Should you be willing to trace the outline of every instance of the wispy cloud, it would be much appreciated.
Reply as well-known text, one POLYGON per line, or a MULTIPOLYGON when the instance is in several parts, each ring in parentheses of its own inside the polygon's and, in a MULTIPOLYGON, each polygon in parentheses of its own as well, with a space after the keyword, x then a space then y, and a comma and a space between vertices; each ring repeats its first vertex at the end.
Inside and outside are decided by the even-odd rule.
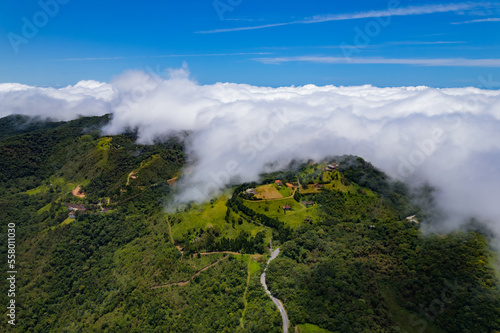
POLYGON ((447 45, 464 44, 469 43, 466 41, 390 41, 383 43, 378 44, 360 45, 318 45, 298 46, 278 47, 263 47, 262 49, 274 50, 275 51, 291 50, 295 50, 302 49, 300 50, 311 49, 355 49, 378 48, 390 46, 417 46, 421 45, 426 46, 426 45, 431 46, 447 45))
POLYGON ((453 22, 452 24, 456 25, 461 24, 481 23, 488 22, 500 22, 500 18, 487 18, 483 19, 478 19, 466 21, 460 22, 453 22))
POLYGON ((248 22, 263 21, 263 19, 262 18, 258 19, 239 18, 224 18, 225 21, 235 21, 244 22, 248 22))
POLYGON ((431 34, 427 34, 416 36, 419 37, 429 37, 442 36, 446 34, 444 33, 435 33, 431 34))
POLYGON ((403 65, 426 66, 460 67, 500 67, 500 59, 475 59, 453 58, 439 58, 429 59, 409 58, 405 59, 397 58, 354 58, 338 57, 316 56, 299 56, 295 57, 253 58, 253 60, 266 64, 280 64, 290 62, 305 62, 331 64, 382 64, 403 65))
POLYGON ((407 45, 436 45, 457 44, 463 44, 467 42, 463 41, 394 41, 392 42, 388 42, 383 45, 387 45, 400 46, 407 45))
POLYGON ((262 25, 256 26, 238 27, 236 28, 218 29, 205 31, 198 31, 195 33, 205 34, 220 33, 241 31, 254 30, 283 26, 302 23, 304 23, 300 21, 295 21, 293 22, 279 23, 262 25))
POLYGON ((320 48, 333 49, 360 49, 377 48, 381 48, 391 46, 432 46, 449 45, 464 44, 468 42, 462 41, 393 41, 379 44, 359 45, 336 45, 320 46, 320 48))
POLYGON ((139 56, 121 57, 123 56, 111 57, 97 57, 75 58, 55 59, 50 61, 100 61, 111 60, 134 59, 159 58, 180 57, 205 57, 228 56, 237 56, 260 55, 269 55, 274 54, 269 52, 240 52, 238 53, 222 53, 200 54, 177 54, 161 55, 139 56))
POLYGON ((402 8, 391 8, 380 10, 375 10, 353 13, 321 15, 316 16, 307 19, 288 22, 269 24, 254 26, 241 27, 203 31, 195 32, 205 34, 230 32, 252 30, 263 29, 281 26, 300 24, 310 24, 334 21, 350 20, 359 19, 396 16, 406 16, 431 14, 461 11, 465 11, 480 7, 487 7, 490 5, 486 3, 478 3, 466 2, 468 3, 442 4, 415 6, 410 6, 402 8))
POLYGON ((142 58, 140 57, 120 57, 116 56, 118 57, 95 57, 77 58, 73 58, 57 59, 53 59, 48 61, 92 61, 111 60, 131 59, 136 58, 142 58))
POLYGON ((379 10, 375 10, 363 12, 346 14, 338 14, 322 15, 316 16, 309 20, 304 21, 304 23, 316 23, 332 21, 347 20, 370 18, 393 16, 407 16, 431 14, 450 12, 468 10, 475 8, 479 6, 484 6, 484 4, 473 3, 467 2, 469 3, 444 4, 416 6, 412 6, 401 8, 379 10))

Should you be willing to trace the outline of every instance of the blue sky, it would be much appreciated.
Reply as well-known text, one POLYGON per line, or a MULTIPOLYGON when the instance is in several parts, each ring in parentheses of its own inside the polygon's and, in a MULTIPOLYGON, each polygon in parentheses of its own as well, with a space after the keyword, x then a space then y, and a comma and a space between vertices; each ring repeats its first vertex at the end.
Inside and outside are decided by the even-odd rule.
POLYGON ((107 81, 129 69, 160 72, 166 68, 179 68, 186 61, 194 79, 200 83, 231 82, 270 86, 282 86, 312 84, 355 85, 370 84, 379 86, 426 85, 436 87, 454 87, 471 86, 500 89, 500 85, 483 83, 500 81, 500 2, 476 2, 377 0, 344 2, 320 0, 298 1, 227 0, 161 1, 152 0, 142 3, 135 1, 54 0, 22 1, 5 0, 0 5, 0 82, 18 82, 33 85, 63 86, 87 79, 107 81))

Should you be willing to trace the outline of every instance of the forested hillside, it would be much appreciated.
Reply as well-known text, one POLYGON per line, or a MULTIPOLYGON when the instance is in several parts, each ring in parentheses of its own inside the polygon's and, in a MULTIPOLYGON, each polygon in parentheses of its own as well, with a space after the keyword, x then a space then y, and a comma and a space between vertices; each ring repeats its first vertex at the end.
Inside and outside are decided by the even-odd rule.
MULTIPOLYGON (((295 161, 288 169, 262 175, 259 181, 234 187, 205 203, 165 210, 178 190, 176 183, 184 176, 186 134, 163 138, 150 145, 138 144, 133 130, 121 135, 106 136, 99 130, 110 120, 109 116, 84 118, 68 122, 45 122, 18 116, 0 119, 0 218, 2 228, 0 252, 7 268, 7 225, 16 224, 16 326, 8 324, 6 311, 0 326, 1 331, 39 332, 282 332, 282 317, 259 281, 269 255, 270 244, 281 249, 280 256, 271 262, 267 271, 267 284, 272 294, 282 301, 290 320, 290 331, 315 332, 500 332, 500 283, 493 267, 497 259, 491 247, 491 236, 477 227, 446 234, 422 235, 421 224, 428 213, 411 203, 406 185, 395 182, 362 158, 347 156, 327 158, 323 161, 295 161)), ((0 302, 7 305, 9 284, 2 283, 0 302)), ((5 267, 0 276, 5 282, 8 275, 5 267)))

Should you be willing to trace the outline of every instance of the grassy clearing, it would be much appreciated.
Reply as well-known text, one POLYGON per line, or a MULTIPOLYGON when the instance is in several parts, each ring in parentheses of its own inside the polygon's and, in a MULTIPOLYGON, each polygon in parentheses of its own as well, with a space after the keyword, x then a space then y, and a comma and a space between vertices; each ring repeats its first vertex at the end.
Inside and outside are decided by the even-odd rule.
POLYGON ((269 200, 280 199, 284 197, 283 194, 278 191, 277 186, 274 184, 266 184, 268 185, 263 185, 256 188, 257 195, 254 197, 265 200, 269 200))
POLYGON ((36 195, 36 194, 48 192, 50 188, 48 185, 41 185, 33 189, 28 190, 25 192, 29 195, 36 195))
POLYGON ((293 193, 293 191, 292 191, 286 186, 285 185, 280 187, 276 185, 274 186, 277 186, 277 189, 282 196, 284 197, 288 197, 292 195, 293 193))
MULTIPOLYGON (((306 195, 309 194, 315 194, 320 193, 321 189, 317 187, 313 184, 309 184, 311 185, 305 185, 300 187, 299 193, 302 194, 306 195)), ((325 187, 326 189, 326 186, 325 187)))
POLYGON ((39 214, 41 214, 46 211, 50 210, 50 209, 52 205, 52 203, 50 203, 41 208, 36 212, 39 214))
POLYGON ((230 217, 236 221, 238 221, 241 216, 242 218, 242 224, 236 223, 235 224, 235 228, 233 228, 234 234, 235 235, 239 233, 240 231, 244 231, 248 233, 252 236, 254 236, 259 232, 265 230, 267 230, 266 241, 269 242, 270 237, 271 239, 272 232, 269 228, 261 227, 263 226, 256 225, 245 220, 244 215, 241 213, 236 214, 233 212, 231 212, 230 217))
POLYGON ((76 183, 66 181, 65 179, 61 177, 52 176, 47 180, 45 180, 43 184, 35 188, 25 191, 29 195, 36 195, 36 194, 49 192, 51 189, 59 193, 66 193, 70 192, 74 190, 78 184, 82 186, 88 185, 90 181, 89 179, 76 182, 76 183))
POLYGON ((110 137, 104 137, 99 140, 97 145, 97 149, 101 151, 106 151, 110 149, 112 138, 110 137))
MULTIPOLYGON (((226 206, 227 198, 224 196, 218 198, 213 204, 209 203, 194 206, 188 211, 175 214, 176 218, 182 221, 172 225, 172 234, 175 241, 179 242, 185 239, 188 232, 194 229, 199 229, 218 228, 222 237, 232 238, 236 238, 241 231, 245 231, 254 236, 259 232, 267 229, 263 227, 250 223, 244 219, 241 219, 241 224, 235 222, 233 227, 232 223, 228 223, 225 219, 227 208, 226 206)), ((230 216, 232 220, 238 221, 241 216, 232 212, 230 216)), ((174 221, 170 220, 171 224, 174 221)))
POLYGON ((424 318, 412 313, 398 304, 396 295, 390 286, 383 283, 378 283, 379 289, 383 297, 392 319, 401 332, 414 333, 426 332, 429 333, 444 333, 444 331, 432 323, 428 322, 424 318))
POLYGON ((285 214, 282 208, 285 204, 291 206, 292 211, 285 213, 289 214, 295 211, 300 211, 306 208, 292 198, 284 198, 279 200, 265 201, 245 201, 244 204, 248 207, 255 211, 255 212, 267 215, 271 217, 284 217, 285 214))
POLYGON ((35 195, 41 193, 45 193, 50 191, 50 189, 56 190, 59 192, 70 192, 77 186, 73 184, 66 181, 65 178, 52 176, 46 181, 41 185, 35 188, 25 191, 29 195, 35 195))
POLYGON ((153 164, 159 159, 161 159, 161 156, 158 154, 155 155, 151 156, 152 157, 145 161, 142 161, 139 168, 140 169, 148 167, 153 164))
POLYGON ((252 258, 252 260, 250 262, 250 274, 253 275, 257 273, 260 273, 261 269, 261 266, 259 262, 255 261, 256 260, 252 258))
POLYGON ((250 273, 253 274, 260 272, 261 268, 261 264, 257 261, 265 257, 265 255, 244 254, 243 254, 239 254, 241 255, 234 255, 234 259, 248 263, 250 259, 250 273))
MULTIPOLYGON (((140 166, 132 171, 131 175, 133 175, 132 179, 136 179, 142 176, 141 171, 155 165, 157 163, 162 162, 161 155, 157 154, 150 157, 150 158, 146 160, 141 162, 140 166)), ((131 180, 129 176, 129 181, 131 180)))
POLYGON ((266 201, 245 201, 245 205, 258 213, 264 214, 270 217, 278 219, 293 228, 298 227, 303 224, 305 219, 308 218, 314 221, 317 217, 316 210, 316 206, 307 208, 293 199, 291 198, 285 198, 280 200, 266 201), (291 211, 285 211, 281 208, 285 205, 291 205, 291 211))
MULTIPOLYGON (((67 218, 58 225, 50 227, 51 230, 54 230, 59 227, 62 226, 69 224, 75 221, 75 219, 71 218, 67 217, 69 218, 67 218)), ((45 232, 49 230, 49 228, 48 228, 43 231, 44 232, 45 232)))
POLYGON ((296 326, 299 333, 332 333, 331 331, 324 329, 323 329, 318 326, 311 324, 302 324, 297 326, 296 326))
POLYGON ((243 297, 244 304, 244 308, 240 320, 240 329, 244 330, 244 320, 248 307, 248 301, 247 299, 248 291, 251 279, 255 274, 260 273, 262 268, 260 264, 255 259, 255 255, 243 255, 239 256, 235 256, 240 260, 248 261, 247 277, 247 281, 246 286, 243 297))
POLYGON ((317 164, 315 164, 311 162, 301 173, 300 171, 299 177, 304 178, 314 178, 318 176, 322 172, 320 171, 325 170, 327 163, 317 164))
POLYGON ((68 216, 68 218, 64 220, 64 221, 60 223, 60 226, 69 224, 73 222, 74 221, 76 220, 73 218, 69 218, 68 216))
POLYGON ((102 167, 106 167, 106 166, 110 167, 107 164, 109 155, 109 151, 111 147, 111 143, 112 139, 111 137, 104 137, 99 140, 97 146, 97 151, 102 153, 102 158, 97 164, 97 166, 102 167))
POLYGON ((170 222, 167 215, 166 217, 165 215, 165 219, 167 223, 168 227, 169 238, 172 244, 176 244, 175 243, 173 236, 172 230, 170 222))
POLYGON ((183 239, 189 230, 194 229, 206 229, 210 227, 218 227, 222 230, 224 230, 227 224, 224 219, 226 213, 227 207, 225 206, 226 198, 221 197, 212 205, 208 203, 197 205, 193 205, 190 210, 175 215, 183 221, 180 223, 176 223, 172 225, 172 232, 174 240, 178 241, 183 239))
POLYGON ((317 207, 315 206, 299 211, 293 212, 287 212, 285 216, 280 219, 288 226, 292 228, 296 228, 301 226, 305 221, 307 219, 314 223, 317 219, 317 207))
MULTIPOLYGON (((342 180, 340 173, 336 172, 330 172, 326 171, 324 174, 328 176, 327 178, 325 175, 325 181, 329 181, 329 183, 325 184, 324 183, 322 188, 329 190, 333 190, 340 191, 346 193, 355 193, 359 191, 364 190, 367 196, 376 196, 370 189, 361 187, 356 184, 352 184, 348 185, 343 184, 342 180)), ((305 195, 319 193, 322 189, 315 184, 311 184, 307 185, 303 185, 300 189, 300 193, 305 195)))

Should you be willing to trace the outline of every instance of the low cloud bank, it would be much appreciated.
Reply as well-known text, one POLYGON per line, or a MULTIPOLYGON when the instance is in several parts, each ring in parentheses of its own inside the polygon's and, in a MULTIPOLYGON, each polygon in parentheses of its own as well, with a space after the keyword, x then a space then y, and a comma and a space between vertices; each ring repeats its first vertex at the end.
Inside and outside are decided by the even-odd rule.
POLYGON ((8 83, 0 84, 0 117, 4 117, 12 114, 22 114, 37 117, 44 119, 65 120, 75 119, 79 116, 87 116, 102 115, 112 112, 112 105, 115 98, 115 94, 112 85, 95 81, 81 81, 75 85, 59 89, 51 88, 34 87, 15 83, 8 83))
POLYGON ((229 183, 256 180, 261 172, 286 165, 293 159, 321 159, 328 155, 352 154, 361 156, 393 177, 414 184, 427 182, 438 188, 436 202, 448 217, 447 227, 454 228, 474 216, 485 222, 500 235, 500 227, 497 192, 500 187, 500 91, 470 88, 439 89, 424 87, 379 88, 367 85, 354 87, 318 86, 285 87, 275 88, 226 83, 200 85, 190 79, 186 68, 170 71, 166 80, 154 74, 135 71, 125 73, 108 84, 91 81, 83 81, 75 85, 60 89, 31 87, 17 84, 0 84, 0 116, 17 113, 67 120, 80 115, 98 115, 113 112, 113 120, 105 130, 109 134, 119 133, 128 128, 138 128, 140 142, 149 143, 157 136, 184 130, 192 131, 187 149, 193 160, 180 184, 182 190, 176 199, 177 203, 205 200, 229 183))

